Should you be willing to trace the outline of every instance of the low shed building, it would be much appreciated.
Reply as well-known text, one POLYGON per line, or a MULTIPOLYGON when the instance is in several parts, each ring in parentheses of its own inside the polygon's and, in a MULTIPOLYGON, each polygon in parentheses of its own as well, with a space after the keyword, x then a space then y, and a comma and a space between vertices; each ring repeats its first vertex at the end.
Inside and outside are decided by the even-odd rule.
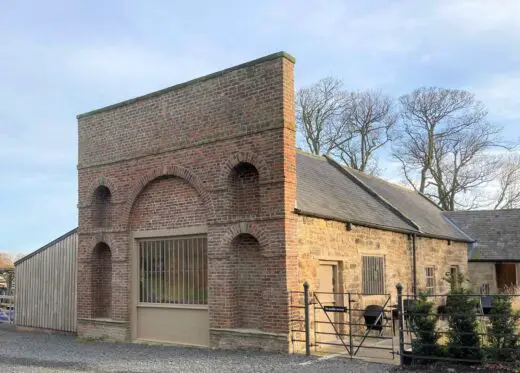
POLYGON ((486 210, 445 212, 446 216, 476 240, 469 253, 469 279, 476 288, 475 290, 487 293, 494 293, 520 285, 520 209, 510 209, 508 210, 486 210))
POLYGON ((76 296, 77 254, 78 242, 77 229, 73 229, 55 240, 15 262, 15 281, 16 285, 15 298, 15 322, 17 326, 24 327, 71 332, 76 332, 76 309, 77 301, 76 296))

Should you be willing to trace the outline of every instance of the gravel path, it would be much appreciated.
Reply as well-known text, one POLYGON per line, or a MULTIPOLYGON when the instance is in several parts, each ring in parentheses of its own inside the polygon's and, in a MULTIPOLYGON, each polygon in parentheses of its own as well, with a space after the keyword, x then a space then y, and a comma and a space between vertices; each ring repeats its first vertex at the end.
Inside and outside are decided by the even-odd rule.
POLYGON ((353 361, 343 358, 328 358, 322 359, 291 355, 283 355, 246 351, 221 351, 205 349, 142 345, 144 344, 125 344, 102 342, 79 342, 76 337, 44 333, 16 332, 0 326, 0 372, 35 372, 39 373, 56 372, 204 372, 213 373, 252 372, 289 373, 293 372, 302 373, 323 371, 328 373, 351 372, 381 373, 391 371, 392 367, 385 365, 353 361))

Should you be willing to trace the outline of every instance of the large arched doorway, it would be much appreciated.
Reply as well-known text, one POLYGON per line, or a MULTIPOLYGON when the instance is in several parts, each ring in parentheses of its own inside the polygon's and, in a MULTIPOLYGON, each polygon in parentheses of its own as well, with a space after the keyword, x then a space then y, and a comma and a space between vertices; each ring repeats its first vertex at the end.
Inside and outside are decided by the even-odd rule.
POLYGON ((203 346, 209 346, 208 283, 206 209, 201 197, 193 187, 184 179, 171 176, 162 176, 149 183, 136 198, 132 207, 130 217, 131 228, 134 239, 134 264, 133 279, 135 314, 133 329, 133 339, 164 342, 203 346))

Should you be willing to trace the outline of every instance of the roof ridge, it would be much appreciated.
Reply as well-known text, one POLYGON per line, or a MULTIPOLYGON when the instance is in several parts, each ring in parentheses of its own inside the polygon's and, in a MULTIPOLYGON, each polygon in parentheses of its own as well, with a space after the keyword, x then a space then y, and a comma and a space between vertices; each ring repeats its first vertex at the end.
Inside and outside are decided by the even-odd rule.
POLYGON ((410 225, 414 228, 421 232, 420 226, 393 205, 383 197, 372 189, 349 170, 341 165, 328 155, 323 156, 335 167, 350 178, 367 192, 376 198, 402 220, 406 223, 410 225))

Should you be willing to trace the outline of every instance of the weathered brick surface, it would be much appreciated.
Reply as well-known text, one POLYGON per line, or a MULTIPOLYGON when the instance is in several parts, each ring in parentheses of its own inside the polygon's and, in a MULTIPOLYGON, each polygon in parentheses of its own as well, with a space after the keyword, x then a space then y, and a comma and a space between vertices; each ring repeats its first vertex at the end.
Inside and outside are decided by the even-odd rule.
POLYGON ((288 333, 287 276, 286 247, 295 242, 288 218, 294 206, 295 190, 295 132, 293 102, 293 62, 285 56, 279 55, 243 67, 222 72, 200 80, 103 110, 79 116, 79 155, 78 170, 79 192, 78 318, 95 318, 99 307, 96 301, 92 268, 98 265, 93 250, 100 241, 110 246, 112 267, 110 319, 126 323, 108 327, 83 323, 78 329, 79 335, 105 332, 128 336, 132 302, 131 295, 132 244, 130 236, 133 231, 180 228, 207 225, 210 326, 214 328, 249 327, 269 332, 288 333), (236 255, 245 249, 232 244, 239 234, 251 234, 258 242, 252 255, 236 255), (246 275, 237 268, 256 262, 257 277, 249 276, 250 289, 236 287, 237 275, 246 275), (256 299, 262 299, 263 307, 249 315, 236 317, 237 301, 240 307, 249 311, 248 302, 252 293, 260 293, 256 299), (101 185, 110 189, 110 198, 101 215, 94 191, 101 185), (102 223, 99 216, 107 216, 102 223))

